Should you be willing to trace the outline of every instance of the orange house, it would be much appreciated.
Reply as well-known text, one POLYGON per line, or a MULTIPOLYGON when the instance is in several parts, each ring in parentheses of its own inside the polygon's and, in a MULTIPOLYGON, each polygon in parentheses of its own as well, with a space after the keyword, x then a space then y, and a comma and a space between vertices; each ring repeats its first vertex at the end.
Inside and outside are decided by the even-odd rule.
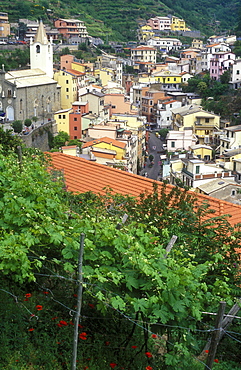
POLYGON ((82 116, 83 114, 87 114, 89 111, 89 106, 88 102, 77 102, 79 101, 72 103, 72 111, 69 115, 69 130, 70 140, 79 139, 83 138, 82 137, 82 116))

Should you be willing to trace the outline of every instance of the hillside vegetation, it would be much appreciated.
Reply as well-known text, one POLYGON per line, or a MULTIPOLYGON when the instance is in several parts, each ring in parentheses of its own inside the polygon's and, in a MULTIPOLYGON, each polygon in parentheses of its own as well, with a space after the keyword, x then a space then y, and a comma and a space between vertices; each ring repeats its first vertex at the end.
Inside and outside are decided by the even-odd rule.
POLYGON ((23 18, 36 19, 41 18, 45 21, 52 23, 54 18, 61 17, 76 17, 84 21, 91 36, 107 37, 110 39, 124 41, 136 38, 136 30, 139 23, 143 23, 149 18, 153 16, 174 15, 184 18, 188 26, 192 29, 200 29, 206 36, 228 30, 232 32, 238 21, 238 11, 240 7, 240 3, 235 0, 230 0, 224 1, 214 0, 211 2, 207 0, 196 1, 178 0, 174 2, 170 0, 157 1, 151 0, 134 0, 130 2, 127 0, 118 0, 114 1, 108 0, 70 0, 66 2, 63 0, 54 0, 50 1, 42 0, 26 0, 22 1, 18 0, 14 2, 7 0, 2 0, 0 3, 1 10, 9 13, 10 22, 18 21, 19 18, 23 18))

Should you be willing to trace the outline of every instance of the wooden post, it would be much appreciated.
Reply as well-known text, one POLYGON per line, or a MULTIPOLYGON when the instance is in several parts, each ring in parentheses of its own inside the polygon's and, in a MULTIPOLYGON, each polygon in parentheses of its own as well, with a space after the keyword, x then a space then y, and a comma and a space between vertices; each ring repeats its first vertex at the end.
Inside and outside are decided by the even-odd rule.
POLYGON ((222 324, 224 314, 226 305, 226 302, 220 302, 219 310, 217 316, 215 325, 215 329, 212 335, 210 346, 210 350, 209 351, 205 369, 206 368, 211 369, 214 361, 219 340, 221 334, 222 324))
POLYGON ((74 333, 73 344, 72 365, 72 370, 76 370, 77 353, 78 337, 78 327, 80 320, 80 316, 82 301, 83 281, 83 275, 82 270, 83 260, 84 242, 84 238, 85 236, 82 232, 81 236, 80 245, 79 257, 78 266, 78 281, 79 285, 78 287, 77 302, 77 306, 75 318, 74 323, 74 333))
POLYGON ((166 255, 165 253, 164 258, 167 258, 168 253, 170 252, 173 247, 173 246, 175 243, 177 239, 177 236, 175 235, 173 235, 166 248, 166 255))

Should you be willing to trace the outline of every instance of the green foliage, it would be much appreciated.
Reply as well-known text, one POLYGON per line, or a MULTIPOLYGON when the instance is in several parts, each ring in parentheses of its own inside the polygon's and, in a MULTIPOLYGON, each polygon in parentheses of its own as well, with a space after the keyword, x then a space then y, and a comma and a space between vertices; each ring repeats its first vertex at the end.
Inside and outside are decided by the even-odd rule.
POLYGON ((74 14, 79 14, 79 17, 84 21, 91 36, 123 41, 136 39, 136 30, 138 26, 138 22, 145 23, 146 20, 154 16, 165 16, 171 14, 184 18, 188 26, 200 30, 205 34, 209 35, 215 33, 220 33, 225 30, 234 30, 237 23, 237 33, 239 30, 239 25, 238 10, 240 7, 238 2, 234 0, 229 0, 225 3, 221 3, 217 0, 212 1, 212 4, 206 0, 199 2, 195 1, 181 0, 176 1, 164 0, 161 2, 155 2, 151 0, 134 0, 130 2, 126 0, 118 0, 114 2, 108 0, 104 2, 101 0, 88 0, 88 2, 71 0, 67 3, 62 0, 58 2, 54 0, 49 2, 45 1, 33 2, 16 0, 13 4, 10 0, 5 0, 1 5, 1 10, 9 13, 10 22, 16 21, 20 18, 37 19, 41 18, 46 21, 49 20, 48 7, 53 11, 52 17, 56 19, 59 17, 72 18, 74 14), (216 22, 220 20, 220 25, 216 22))
POLYGON ((66 145, 66 143, 69 139, 69 135, 65 132, 64 131, 60 131, 53 139, 53 146, 54 148, 58 148, 62 146, 66 145))
POLYGON ((20 133, 22 131, 23 127, 22 121, 20 120, 16 120, 14 121, 13 121, 11 125, 15 133, 20 133))
POLYGON ((13 151, 16 152, 17 147, 21 145, 22 145, 22 141, 19 136, 15 135, 13 135, 12 130, 6 130, 6 131, 2 128, 0 126, 0 144, 1 152, 5 155, 9 154, 8 153, 13 151))
POLYGON ((32 120, 33 122, 37 122, 38 121, 38 117, 34 116, 33 115, 32 120))
POLYGON ((166 139, 166 137, 169 131, 167 128, 163 128, 158 131, 158 132, 163 139, 166 139))
POLYGON ((24 124, 25 126, 30 127, 32 123, 32 120, 30 119, 25 119, 24 124))
MULTIPOLYGON (((232 228, 225 217, 212 217, 212 212, 205 203, 201 206, 197 204, 195 195, 179 188, 155 185, 152 193, 141 194, 139 200, 131 197, 113 194, 109 188, 103 197, 90 192, 76 195, 65 192, 62 172, 50 169, 50 165, 42 154, 35 150, 24 149, 21 167, 15 154, 0 155, 1 174, 0 179, 0 276, 2 289, 0 293, 2 328, 0 342, 0 363, 7 369, 15 369, 16 359, 23 368, 46 369, 69 368, 73 330, 72 315, 76 305, 77 273, 80 234, 84 233, 85 239, 83 269, 84 295, 81 316, 81 324, 85 339, 79 338, 78 359, 79 368, 89 367, 98 370, 110 369, 110 363, 116 363, 119 368, 141 369, 150 366, 159 370, 170 368, 199 369, 199 363, 192 358, 197 355, 207 337, 206 329, 212 326, 212 322, 202 316, 202 311, 216 312, 219 300, 226 300, 230 306, 236 297, 240 297, 240 285, 238 269, 238 256, 235 251, 240 244, 240 230, 232 228), (179 237, 171 250, 167 255, 166 248, 172 235, 179 237), (128 214, 127 222, 122 223, 123 214, 128 214), (59 326, 61 320, 67 323, 59 326), (150 358, 144 353, 152 353, 150 358), (37 305, 42 306, 38 312, 37 305)), ((232 362, 238 363, 238 358, 232 358, 232 362)))
POLYGON ((154 158, 154 157, 151 153, 149 156, 149 161, 152 162, 154 158))
POLYGON ((78 46, 78 50, 87 51, 88 49, 88 48, 86 43, 80 43, 78 46))

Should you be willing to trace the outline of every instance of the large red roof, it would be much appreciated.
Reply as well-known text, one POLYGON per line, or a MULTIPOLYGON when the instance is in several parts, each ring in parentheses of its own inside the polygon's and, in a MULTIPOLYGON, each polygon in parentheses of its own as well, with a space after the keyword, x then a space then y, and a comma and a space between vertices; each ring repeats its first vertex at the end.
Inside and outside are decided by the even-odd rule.
MULTIPOLYGON (((104 194, 105 192, 104 188, 109 187, 116 193, 138 197, 142 193, 146 191, 151 193, 153 189, 153 184, 155 181, 144 177, 126 172, 103 165, 77 157, 58 152, 54 152, 50 154, 52 161, 52 166, 56 169, 60 170, 63 172, 67 188, 67 190, 76 193, 81 193, 89 191, 96 193, 104 194)), ((209 203, 211 209, 215 211, 214 216, 227 215, 228 213, 231 217, 229 219, 230 224, 235 225, 241 221, 241 206, 201 194, 195 194, 200 205, 204 202, 209 203)), ((173 186, 168 184, 166 188, 167 192, 170 192, 173 186)), ((162 185, 159 181, 158 184, 162 185)))

